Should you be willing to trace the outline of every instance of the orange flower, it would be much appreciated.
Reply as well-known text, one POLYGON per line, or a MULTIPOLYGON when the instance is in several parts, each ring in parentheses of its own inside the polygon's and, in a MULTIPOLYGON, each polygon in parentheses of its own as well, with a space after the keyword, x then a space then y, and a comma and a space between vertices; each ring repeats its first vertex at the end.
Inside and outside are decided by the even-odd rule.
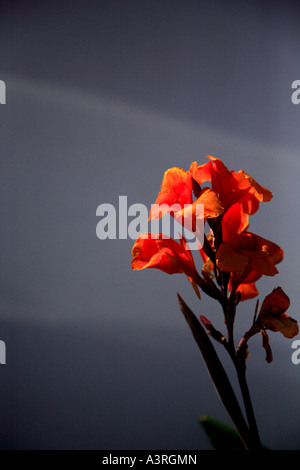
MULTIPOLYGON (((242 302, 243 301, 254 298, 259 294, 259 292, 256 286, 255 282, 245 282, 244 283, 240 283, 237 285, 236 292, 237 290, 240 294, 240 298, 242 302)), ((229 289, 231 284, 232 286, 232 276, 229 282, 229 289)))
POLYGON ((139 270, 147 268, 154 268, 159 269, 168 274, 185 273, 192 284, 198 296, 200 296, 197 286, 199 279, 199 275, 196 269, 191 251, 186 248, 186 242, 184 238, 180 239, 179 243, 171 238, 162 239, 162 234, 142 234, 136 241, 131 252, 133 257, 131 264, 133 270, 139 270))
POLYGON ((248 232, 244 232, 234 236, 231 242, 222 242, 219 247, 216 253, 216 265, 222 271, 231 272, 228 288, 232 291, 239 291, 241 295, 241 300, 245 300, 254 297, 258 294, 255 283, 262 275, 273 276, 279 272, 275 265, 282 261, 284 255, 283 251, 278 245, 255 234, 248 232))
MULTIPOLYGON (((253 271, 258 275, 263 275, 272 276, 278 273, 278 271, 275 265, 282 261, 284 255, 283 251, 278 245, 255 234, 246 231, 240 234, 236 234, 231 243, 227 242, 221 243, 216 254, 217 266, 224 271, 236 271, 245 270, 246 267, 251 269, 251 276, 253 271)), ((250 273, 246 273, 248 278, 250 273)))
POLYGON ((223 208, 219 200, 214 192, 209 188, 205 188, 200 192, 200 196, 191 204, 187 205, 182 209, 174 213, 174 218, 188 230, 196 234, 197 238, 202 242, 204 233, 204 223, 207 218, 217 217, 223 212, 223 208))
POLYGON ((245 333, 237 348, 238 352, 241 356, 246 358, 248 355, 247 348, 249 339, 258 333, 262 333, 262 344, 266 353, 266 359, 268 363, 272 362, 273 356, 266 330, 270 330, 276 332, 280 331, 286 338, 292 338, 298 334, 299 328, 296 320, 286 314, 286 310, 290 307, 290 300, 281 287, 277 287, 265 298, 257 318, 255 312, 255 320, 249 331, 245 333))
MULTIPOLYGON (((233 290, 233 284, 235 287, 235 292, 239 291, 241 301, 245 300, 250 299, 257 296, 259 292, 256 287, 254 281, 240 282, 241 274, 243 273, 235 271, 236 272, 230 272, 230 276, 228 284, 228 288, 231 293, 233 290)), ((214 269, 214 265, 208 255, 204 251, 202 247, 199 251, 202 258, 204 262, 202 269, 202 274, 205 279, 214 277, 213 273, 214 269)), ((228 253, 228 263, 227 267, 230 267, 230 253, 228 253)), ((222 254, 222 250, 218 255, 222 254)), ((225 257, 225 253, 223 252, 223 253, 225 257)))
POLYGON ((155 206, 162 205, 166 205, 166 207, 161 210, 157 207, 151 208, 150 217, 148 218, 159 218, 168 212, 168 206, 170 207, 174 204, 178 204, 182 209, 185 204, 190 204, 193 202, 192 195, 192 180, 190 172, 186 172, 182 168, 174 167, 165 171, 160 191, 155 202, 155 206))
POLYGON ((289 298, 282 289, 280 286, 272 291, 272 293, 266 296, 257 319, 257 323, 261 329, 268 329, 272 331, 280 331, 286 338, 292 338, 298 334, 299 330, 297 321, 285 313, 290 306, 290 302, 289 298))
POLYGON ((151 209, 149 219, 159 218, 167 213, 176 214, 178 219, 183 215, 186 223, 188 215, 196 216, 196 205, 204 204, 204 218, 216 217, 221 214, 224 210, 215 192, 208 188, 200 189, 197 195, 197 200, 193 202, 193 176, 198 168, 197 162, 193 162, 190 167, 190 171, 185 171, 181 168, 175 167, 167 170, 164 175, 160 191, 154 204, 151 209))
POLYGON ((239 172, 229 171, 222 161, 220 159, 208 155, 207 157, 210 161, 198 167, 196 171, 193 166, 193 177, 200 185, 206 181, 212 181, 212 188, 220 198, 225 208, 226 209, 238 202, 243 204, 245 209, 247 209, 249 214, 255 213, 259 206, 259 202, 264 202, 269 201, 272 197, 272 193, 258 183, 250 176, 241 169, 239 172))
MULTIPOLYGON (((275 265, 283 259, 283 252, 279 246, 258 236, 246 231, 249 225, 249 215, 253 214, 258 210, 260 202, 269 201, 272 197, 272 193, 258 183, 250 176, 242 170, 237 172, 229 171, 220 159, 208 155, 209 162, 199 166, 196 162, 191 163, 190 169, 186 171, 178 167, 174 167, 167 170, 164 175, 160 191, 150 213, 149 219, 157 219, 168 213, 186 228, 195 233, 199 241, 205 245, 199 250, 205 262, 202 272, 205 282, 211 284, 212 272, 215 266, 218 270, 230 273, 228 285, 229 290, 233 295, 238 289, 242 300, 254 297, 259 294, 254 283, 263 275, 273 276, 278 272, 275 265), (209 243, 203 228, 205 219, 211 219, 210 225, 213 233, 209 243), (200 186, 207 181, 211 182, 211 188, 200 186), (196 200, 193 202, 193 192, 196 200)), ((191 265, 187 268, 186 260, 191 258, 191 253, 187 256, 181 240, 180 245, 173 240, 162 241, 160 235, 156 236, 157 240, 153 242, 153 234, 148 246, 141 245, 141 238, 134 248, 135 257, 134 262, 135 269, 141 269, 145 267, 155 267, 169 273, 180 272, 185 272, 189 278, 199 280, 199 274, 195 275, 194 261, 191 275, 191 265), (146 248, 151 249, 147 256, 141 252, 146 248), (171 257, 168 250, 173 250, 171 257)))
POLYGON ((211 181, 212 189, 217 195, 224 209, 224 213, 222 217, 223 241, 229 241, 235 233, 241 232, 247 228, 248 224, 248 215, 252 215, 258 210, 260 202, 264 202, 269 201, 272 197, 272 193, 268 190, 259 184, 250 176, 241 169, 239 172, 229 171, 220 159, 211 156, 207 156, 210 161, 193 170, 193 178, 197 181, 199 185, 206 181, 211 181))

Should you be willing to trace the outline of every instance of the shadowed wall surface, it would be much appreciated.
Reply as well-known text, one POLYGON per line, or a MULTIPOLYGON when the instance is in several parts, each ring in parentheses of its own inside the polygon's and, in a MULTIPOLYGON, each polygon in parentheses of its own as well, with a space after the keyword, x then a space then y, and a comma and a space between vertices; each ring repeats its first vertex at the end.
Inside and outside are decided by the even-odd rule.
MULTIPOLYGON (((138 202, 150 207, 157 195, 165 169, 176 165, 188 170, 191 161, 205 162, 207 154, 219 156, 230 169, 243 169, 275 194, 250 221, 251 230, 281 245, 286 252, 276 277, 258 281, 261 299, 279 284, 291 298, 290 314, 299 321, 299 290, 298 211, 300 167, 299 154, 300 107, 291 103, 291 83, 299 78, 299 9, 296 2, 252 2, 140 1, 124 2, 113 0, 100 2, 53 2, 42 5, 35 2, 1 2, 0 79, 6 82, 7 104, 0 107, 1 168, 1 255, 0 339, 6 342, 7 364, 0 367, 0 444, 1 448, 194 449, 211 448, 197 420, 204 413, 230 423, 215 393, 202 360, 180 312, 176 297, 177 290, 196 313, 209 316, 217 327, 224 329, 220 308, 203 295, 200 303, 183 275, 168 276, 157 270, 132 272, 130 267, 132 240, 99 240, 96 236, 96 207, 104 202, 118 206, 119 195, 127 195, 129 205, 138 202)), ((299 449, 299 368, 291 362, 291 341, 270 332, 275 362, 268 366, 260 339, 253 339, 248 362, 249 385, 263 442, 271 448, 299 449)), ((250 326, 256 300, 241 304, 235 332, 237 340, 250 326)))

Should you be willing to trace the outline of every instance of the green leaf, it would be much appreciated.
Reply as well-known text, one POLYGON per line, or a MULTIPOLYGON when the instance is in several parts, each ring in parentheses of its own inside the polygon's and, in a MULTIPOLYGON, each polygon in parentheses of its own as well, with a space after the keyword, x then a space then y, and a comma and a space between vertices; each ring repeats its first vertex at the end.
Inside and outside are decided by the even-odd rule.
POLYGON ((238 433, 234 429, 215 419, 209 416, 204 416, 200 418, 200 423, 202 426, 211 443, 216 450, 245 450, 244 444, 240 438, 238 433))
POLYGON ((180 308, 190 328, 196 342, 201 352, 207 367, 209 373, 218 394, 222 402, 230 416, 243 441, 246 448, 249 449, 251 438, 249 430, 242 413, 237 399, 227 375, 207 334, 202 326, 194 314, 184 301, 179 294, 177 294, 179 302, 180 308))

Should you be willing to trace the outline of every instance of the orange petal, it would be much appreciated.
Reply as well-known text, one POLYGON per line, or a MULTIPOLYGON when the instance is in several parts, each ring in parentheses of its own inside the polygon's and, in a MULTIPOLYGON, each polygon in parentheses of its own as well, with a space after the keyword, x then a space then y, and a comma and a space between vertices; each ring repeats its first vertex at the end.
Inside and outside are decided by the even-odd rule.
POLYGON ((210 160, 212 165, 211 169, 212 189, 218 194, 224 205, 226 209, 234 202, 237 200, 236 191, 237 184, 232 174, 224 164, 221 159, 207 155, 210 160))
POLYGON ((239 185, 239 189, 244 189, 249 188, 249 192, 253 194, 258 200, 262 202, 266 202, 271 200, 273 196, 271 191, 260 185, 257 181, 242 170, 238 172, 234 173, 234 176, 239 185))
POLYGON ((260 310, 259 316, 257 321, 262 327, 267 328, 273 331, 279 331, 286 337, 291 338, 298 334, 299 330, 298 326, 297 321, 284 312, 289 308, 290 304, 290 300, 281 287, 275 289, 265 298, 260 310))
POLYGON ((248 227, 249 223, 249 218, 247 213, 243 209, 242 204, 236 203, 231 206, 225 213, 222 218, 222 232, 224 241, 231 241, 236 234, 242 232, 248 227))
POLYGON ((208 218, 218 217, 220 215, 224 212, 224 209, 220 200, 215 192, 209 188, 204 188, 201 192, 199 197, 193 204, 197 205, 198 204, 203 204, 204 206, 204 215, 205 219, 208 218))
POLYGON ((241 301, 243 301, 256 297, 259 293, 256 287, 255 282, 251 282, 247 283, 243 283, 239 284, 236 290, 240 292, 241 296, 241 301))
POLYGON ((242 210, 247 214, 252 215, 256 213, 259 208, 260 204, 260 201, 252 194, 248 192, 248 193, 241 197, 239 201, 242 207, 242 210))
POLYGON ((159 218, 169 212, 168 206, 170 207, 175 204, 179 204, 181 208, 186 204, 192 204, 192 182, 190 174, 182 169, 177 167, 173 167, 165 172, 162 183, 161 188, 154 205, 151 209, 149 219, 159 218), (165 207, 159 208, 160 205, 166 205, 165 207))
POLYGON ((245 250, 240 250, 249 257, 253 269, 257 272, 264 275, 272 276, 278 273, 278 269, 274 266, 279 263, 283 260, 284 254, 282 249, 276 244, 270 241, 256 235, 252 233, 252 240, 255 244, 255 249, 253 246, 251 251, 245 250))
POLYGON ((143 269, 152 257, 157 251, 155 241, 154 239, 153 242, 148 241, 151 234, 142 234, 135 242, 132 251, 132 255, 133 259, 131 263, 132 269, 136 270, 143 269), (146 237, 147 243, 145 240, 145 235, 146 237))
POLYGON ((298 325, 296 320, 295 320, 291 317, 285 314, 282 314, 278 317, 272 316, 268 316, 266 321, 265 322, 265 326, 270 329, 274 331, 280 331, 284 336, 288 338, 292 338, 298 334, 299 330, 298 325))
POLYGON ((214 191, 209 188, 204 188, 201 192, 197 200, 192 204, 186 205, 182 210, 175 212, 175 219, 180 223, 188 230, 192 232, 196 233, 200 240, 203 234, 204 222, 206 218, 218 217, 224 210, 217 196, 214 191))
POLYGON ((277 288, 273 290, 270 294, 266 296, 264 300, 260 310, 260 314, 263 314, 265 312, 269 312, 273 314, 280 314, 284 312, 289 308, 290 304, 290 300, 288 296, 286 294, 281 287, 277 287, 277 288))
POLYGON ((132 258, 131 266, 133 270, 139 270, 147 268, 155 268, 160 269, 165 272, 170 274, 177 272, 182 272, 177 270, 176 266, 170 259, 167 255, 166 251, 160 251, 157 246, 157 241, 161 234, 142 234, 136 241, 133 247, 132 252, 133 260, 132 258))
POLYGON ((275 265, 282 261, 284 254, 282 249, 278 245, 251 232, 242 232, 241 234, 234 237, 231 243, 233 249, 245 255, 250 259, 251 267, 257 274, 272 276, 278 273, 275 265))
POLYGON ((269 276, 273 276, 279 272, 272 261, 271 257, 269 257, 267 253, 261 252, 257 252, 243 251, 244 254, 247 255, 249 259, 251 264, 251 268, 257 273, 263 275, 269 276))
POLYGON ((179 243, 172 239, 162 239, 162 234, 151 234, 142 234, 135 242, 132 252, 133 257, 132 264, 132 269, 137 270, 148 268, 154 268, 159 269, 168 274, 185 273, 187 276, 197 296, 200 298, 200 293, 197 284, 199 277, 199 275, 196 269, 191 251, 186 249, 186 241, 182 238, 179 243))
POLYGON ((194 177, 195 173, 196 174, 198 170, 198 165, 196 161, 195 161, 191 163, 190 167, 189 172, 192 177, 194 177))
POLYGON ((233 250, 227 242, 222 242, 219 247, 216 254, 216 262, 219 269, 225 271, 238 271, 243 269, 247 266, 248 262, 248 257, 233 250))
MULTIPOLYGON (((162 180, 161 190, 162 192, 169 191, 173 191, 175 186, 176 188, 178 184, 191 184, 190 181, 190 176, 187 172, 182 169, 178 167, 174 167, 172 168, 167 170, 164 174, 163 181, 162 180)), ((179 189, 179 193, 181 192, 179 189)))
POLYGON ((205 182, 211 181, 211 171, 212 167, 211 162, 208 162, 204 164, 197 167, 197 169, 194 165, 190 167, 191 175, 196 181, 197 181, 199 185, 203 184, 205 182))
MULTIPOLYGON (((148 268, 155 268, 160 269, 166 273, 171 274, 181 272, 173 261, 169 259, 167 248, 160 250, 157 244, 162 235, 160 234, 142 234, 136 241, 133 247, 132 252, 133 259, 131 263, 132 269, 137 270, 148 268)), ((171 241, 171 239, 165 240, 166 242, 171 241)), ((173 239, 172 241, 176 243, 173 239)))

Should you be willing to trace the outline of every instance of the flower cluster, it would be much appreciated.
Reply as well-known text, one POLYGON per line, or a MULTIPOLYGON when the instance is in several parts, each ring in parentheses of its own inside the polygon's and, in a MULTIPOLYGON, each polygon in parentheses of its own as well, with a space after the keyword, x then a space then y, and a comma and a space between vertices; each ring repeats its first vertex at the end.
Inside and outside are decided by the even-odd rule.
MULTIPOLYGON (((239 302, 258 296, 256 282, 263 276, 273 276, 278 273, 276 265, 283 260, 283 250, 275 243, 249 231, 249 216, 255 214, 262 202, 271 201, 272 193, 243 171, 230 171, 219 158, 208 156, 208 161, 200 166, 194 161, 187 172, 175 166, 165 172, 159 193, 150 214, 150 219, 158 219, 170 210, 170 215, 186 224, 197 224, 197 205, 204 204, 203 218, 208 229, 204 235, 204 241, 199 249, 203 264, 200 273, 197 269, 191 252, 188 248, 186 240, 182 237, 179 242, 159 234, 143 234, 135 242, 132 252, 132 269, 157 268, 169 274, 184 273, 192 284, 196 293, 200 297, 199 289, 220 302, 224 309, 226 326, 231 329, 234 320, 235 308, 239 302)), ((246 339, 259 331, 263 332, 264 344, 267 349, 267 337, 265 330, 281 331, 285 336, 292 337, 298 333, 298 324, 284 313, 289 304, 282 302, 284 294, 281 288, 267 297, 262 306, 262 310, 246 339)), ((243 345, 247 344, 245 337, 243 345)))

